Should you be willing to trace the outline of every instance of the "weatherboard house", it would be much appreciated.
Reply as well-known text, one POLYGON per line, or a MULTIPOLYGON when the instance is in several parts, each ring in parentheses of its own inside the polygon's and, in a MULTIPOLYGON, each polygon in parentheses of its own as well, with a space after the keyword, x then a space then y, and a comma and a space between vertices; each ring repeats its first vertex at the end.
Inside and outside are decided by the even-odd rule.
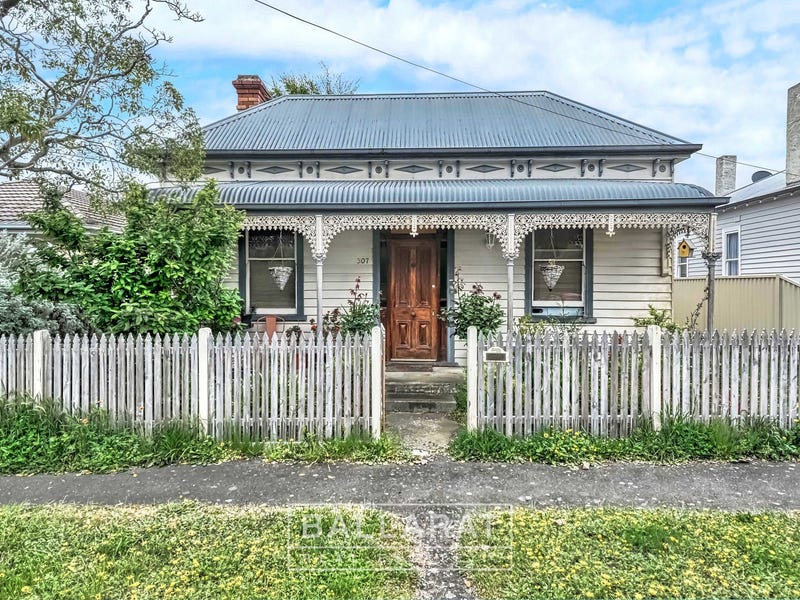
MULTIPOLYGON (((507 314, 537 318, 578 318, 590 328, 609 330, 631 328, 635 317, 646 315, 649 304, 668 309, 672 300, 671 249, 676 235, 692 233, 701 245, 708 239, 713 207, 721 201, 700 187, 674 182, 675 166, 701 147, 548 92, 395 94, 332 96, 284 96, 272 99, 258 76, 240 76, 235 82, 239 112, 205 127, 206 154, 205 177, 218 180, 222 201, 247 212, 230 282, 241 291, 247 313, 278 315, 284 327, 300 324, 303 328, 347 301, 358 277, 361 290, 382 304, 389 361, 463 362, 465 350, 438 319, 439 310, 455 302, 450 283, 458 269, 468 291, 474 283, 500 295, 507 314)), ((185 195, 199 190, 199 185, 175 190, 185 195)))

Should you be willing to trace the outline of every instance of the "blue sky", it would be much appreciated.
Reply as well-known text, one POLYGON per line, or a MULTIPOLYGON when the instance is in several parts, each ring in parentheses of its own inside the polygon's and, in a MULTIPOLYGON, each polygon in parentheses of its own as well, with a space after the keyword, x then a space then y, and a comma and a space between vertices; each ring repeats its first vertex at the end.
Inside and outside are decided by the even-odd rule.
MULTIPOLYGON (((778 170, 784 168, 786 89, 800 80, 800 2, 784 0, 720 0, 703 2, 630 0, 535 2, 520 0, 423 1, 416 0, 270 0, 276 6, 396 54, 493 90, 545 89, 702 145, 708 154, 736 154, 741 161, 778 170)), ((258 74, 266 80, 283 72, 317 72, 321 60, 350 79, 360 79, 360 93, 471 90, 467 87, 408 66, 295 21, 248 0, 192 0, 188 3, 205 17, 204 23, 178 23, 165 19, 159 25, 175 38, 158 52, 175 74, 175 82, 205 124, 235 112, 235 95, 230 83, 239 73, 258 74)), ((698 156, 678 167, 677 179, 713 188, 714 160, 698 156)), ((738 185, 746 185, 754 168, 739 166, 738 185)))

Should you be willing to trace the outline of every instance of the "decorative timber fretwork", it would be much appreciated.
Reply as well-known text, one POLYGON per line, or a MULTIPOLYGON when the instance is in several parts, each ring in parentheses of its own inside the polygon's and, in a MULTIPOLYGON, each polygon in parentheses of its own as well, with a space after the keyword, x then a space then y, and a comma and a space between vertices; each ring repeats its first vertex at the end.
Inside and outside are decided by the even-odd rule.
POLYGON ((419 230, 440 229, 472 229, 488 231, 495 235, 507 260, 517 259, 525 236, 538 229, 561 228, 578 228, 605 229, 607 235, 614 235, 615 231, 623 228, 664 229, 667 239, 672 240, 680 233, 693 233, 703 247, 708 244, 711 215, 706 213, 657 212, 639 213, 490 213, 354 214, 312 215, 250 215, 245 218, 243 229, 282 229, 296 231, 304 237, 316 261, 324 261, 333 238, 341 232, 351 230, 408 230, 411 236, 416 236, 419 230))

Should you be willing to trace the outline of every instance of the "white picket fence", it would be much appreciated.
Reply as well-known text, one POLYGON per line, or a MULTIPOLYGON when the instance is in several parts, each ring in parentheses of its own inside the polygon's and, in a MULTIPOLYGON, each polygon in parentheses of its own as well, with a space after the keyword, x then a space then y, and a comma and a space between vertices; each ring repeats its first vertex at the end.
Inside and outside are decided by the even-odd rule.
POLYGON ((196 423, 220 440, 240 435, 263 440, 298 440, 309 433, 322 438, 342 437, 356 431, 380 436, 383 389, 383 336, 380 328, 375 328, 369 336, 325 338, 250 334, 212 337, 207 328, 192 336, 70 336, 50 338, 45 331, 17 337, 0 336, 0 397, 23 395, 56 400, 67 414, 83 415, 94 409, 103 409, 114 423, 143 427, 146 431, 161 423, 178 420, 196 423))
POLYGON ((785 428, 793 425, 798 416, 798 351, 800 336, 786 332, 724 333, 687 332, 673 335, 651 326, 645 333, 563 333, 516 336, 506 342, 501 336, 485 338, 472 329, 468 341, 468 428, 472 430, 493 429, 508 435, 525 435, 548 428, 581 430, 597 435, 615 437, 627 435, 645 418, 659 429, 664 416, 683 416, 707 422, 718 416, 735 422, 751 417, 768 419, 785 428), (492 346, 506 352, 506 362, 489 360, 492 346))

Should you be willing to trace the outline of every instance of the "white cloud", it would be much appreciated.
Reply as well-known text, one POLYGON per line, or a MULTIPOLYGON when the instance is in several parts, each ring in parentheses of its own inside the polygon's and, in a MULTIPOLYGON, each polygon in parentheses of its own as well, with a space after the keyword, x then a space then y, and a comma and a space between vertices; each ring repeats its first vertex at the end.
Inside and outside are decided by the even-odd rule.
MULTIPOLYGON (((726 0, 702 3, 686 2, 654 21, 632 24, 618 23, 596 11, 518 0, 451 1, 427 4, 418 0, 393 0, 384 6, 369 0, 273 0, 280 7, 355 38, 493 90, 546 89, 705 146, 709 154, 736 153, 742 161, 779 169, 784 165, 785 89, 800 79, 795 67, 800 39, 800 4, 776 0, 726 0)), ((361 89, 372 92, 388 91, 462 89, 457 84, 402 64, 283 16, 250 0, 233 0, 224 4, 211 0, 194 0, 191 6, 207 17, 203 25, 162 22, 176 40, 164 56, 168 62, 175 59, 263 61, 265 65, 309 65, 323 59, 335 70, 370 81, 393 81, 392 89, 361 89)), ((235 67, 227 80, 204 87, 198 112, 207 120, 225 115, 231 93, 219 89, 235 76, 235 67)), ((714 161, 699 156, 679 168, 678 177, 713 188, 714 161)), ((740 185, 745 183, 753 169, 740 168, 740 185)), ((618 8, 636 9, 634 3, 618 2, 618 8)))

